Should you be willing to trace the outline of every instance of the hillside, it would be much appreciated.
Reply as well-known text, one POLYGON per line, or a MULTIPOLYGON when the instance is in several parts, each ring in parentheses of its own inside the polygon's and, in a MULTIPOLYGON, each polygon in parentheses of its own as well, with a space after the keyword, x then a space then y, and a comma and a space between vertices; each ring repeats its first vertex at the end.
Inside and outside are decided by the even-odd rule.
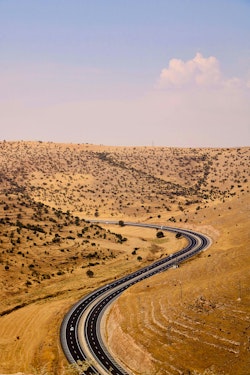
POLYGON ((249 336, 250 332, 250 301, 249 288, 250 282, 249 229, 249 199, 232 199, 225 212, 225 203, 218 203, 208 214, 206 210, 206 219, 202 214, 202 225, 193 228, 208 233, 213 239, 213 245, 204 253, 180 266, 177 270, 172 269, 149 280, 142 282, 126 291, 112 307, 108 314, 105 330, 106 334, 106 339, 115 356, 135 374, 177 375, 182 374, 214 374, 218 375, 249 374, 250 354, 249 336))
POLYGON ((159 275, 146 284, 142 283, 128 290, 112 307, 107 320, 107 339, 112 349, 136 375, 150 368, 150 374, 185 374, 192 373, 247 374, 249 347, 247 339, 249 332, 249 256, 248 251, 249 233, 249 148, 227 149, 188 149, 145 147, 114 147, 34 142, 4 142, 0 143, 0 271, 1 297, 0 320, 0 372, 7 373, 22 371, 28 373, 45 370, 53 374, 63 374, 71 372, 60 348, 59 333, 61 320, 71 304, 94 288, 184 246, 185 239, 176 240, 174 235, 169 234, 163 239, 156 239, 155 231, 92 224, 87 220, 92 218, 143 221, 195 228, 211 236, 213 244, 209 251, 174 271, 159 275), (133 361, 127 348, 132 343, 141 351, 145 363, 133 355, 133 361), (231 349, 220 352, 220 361, 215 348, 220 345, 231 349), (198 348, 203 364, 197 359, 198 348), (179 359, 179 352, 186 353, 179 359), (113 343, 119 340, 119 347, 113 343))
POLYGON ((247 184, 249 148, 233 149, 187 149, 134 147, 122 148, 86 145, 70 145, 47 143, 32 143, 20 142, 14 143, 0 142, 0 150, 1 172, 0 176, 2 186, 9 191, 23 191, 33 199, 66 212, 68 210, 83 217, 108 214, 113 216, 128 215, 132 217, 141 216, 169 211, 181 210, 187 213, 189 205, 196 204, 205 204, 216 199, 223 200, 245 190, 247 184))

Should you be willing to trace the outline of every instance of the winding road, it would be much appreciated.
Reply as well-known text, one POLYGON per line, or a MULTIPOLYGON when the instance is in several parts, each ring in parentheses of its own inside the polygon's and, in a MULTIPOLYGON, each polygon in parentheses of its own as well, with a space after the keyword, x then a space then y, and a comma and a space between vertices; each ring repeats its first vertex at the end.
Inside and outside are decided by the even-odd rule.
MULTIPOLYGON (((79 361, 85 361, 89 363, 89 368, 82 373, 88 375, 94 374, 105 375, 109 374, 116 375, 130 375, 131 373, 124 369, 109 352, 102 339, 100 326, 102 317, 106 308, 125 290, 132 285, 167 269, 175 266, 209 247, 211 242, 210 238, 202 234, 189 230, 158 225, 128 222, 123 223, 127 226, 134 226, 146 228, 153 228, 178 233, 185 237, 188 241, 187 246, 183 249, 134 272, 100 288, 89 294, 83 298, 72 307, 63 320, 61 327, 61 344, 66 357, 70 363, 76 363, 79 361)), ((91 222, 110 224, 119 224, 118 221, 91 220, 91 222)))

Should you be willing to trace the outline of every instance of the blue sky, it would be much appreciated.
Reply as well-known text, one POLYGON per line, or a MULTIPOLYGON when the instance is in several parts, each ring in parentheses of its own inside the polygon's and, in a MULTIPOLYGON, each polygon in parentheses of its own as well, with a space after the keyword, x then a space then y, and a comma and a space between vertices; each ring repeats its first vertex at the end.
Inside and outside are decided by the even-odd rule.
POLYGON ((0 0, 0 139, 13 140, 38 140, 59 142, 90 143, 112 145, 149 145, 191 147, 226 147, 250 145, 250 0, 244 0, 88 0, 0 0))

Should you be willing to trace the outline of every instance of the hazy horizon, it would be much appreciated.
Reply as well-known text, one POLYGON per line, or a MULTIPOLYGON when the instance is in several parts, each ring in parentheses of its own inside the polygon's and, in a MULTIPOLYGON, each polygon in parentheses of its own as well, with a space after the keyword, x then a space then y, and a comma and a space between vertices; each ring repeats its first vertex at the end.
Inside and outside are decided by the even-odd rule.
POLYGON ((76 0, 70 2, 55 0, 39 2, 10 0, 2 0, 0 4, 0 48, 1 54, 0 77, 0 139, 9 141, 22 140, 99 144, 114 146, 224 147, 241 147, 249 145, 250 133, 250 2, 243 0, 236 1, 230 0, 211 1, 179 0, 134 1, 129 0, 125 3, 113 0, 91 2, 76 0))

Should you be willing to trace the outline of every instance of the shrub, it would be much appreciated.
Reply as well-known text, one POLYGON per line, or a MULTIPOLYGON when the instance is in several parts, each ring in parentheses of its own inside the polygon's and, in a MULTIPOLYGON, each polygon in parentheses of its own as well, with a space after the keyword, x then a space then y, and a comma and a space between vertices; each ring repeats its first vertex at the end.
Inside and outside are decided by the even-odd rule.
POLYGON ((164 233, 162 231, 158 231, 156 235, 158 239, 159 238, 163 238, 164 237, 164 233))
POLYGON ((91 278, 94 276, 94 272, 92 270, 88 269, 86 272, 86 275, 91 278))

